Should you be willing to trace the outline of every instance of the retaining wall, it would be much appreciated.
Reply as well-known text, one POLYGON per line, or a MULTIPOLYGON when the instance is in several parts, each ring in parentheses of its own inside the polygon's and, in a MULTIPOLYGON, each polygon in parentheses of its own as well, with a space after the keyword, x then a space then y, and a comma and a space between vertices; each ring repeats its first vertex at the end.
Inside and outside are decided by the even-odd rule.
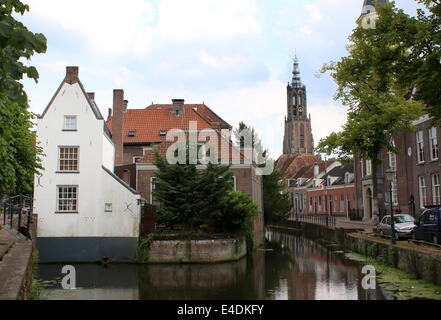
POLYGON ((328 228, 324 226, 302 222, 291 221, 287 221, 278 224, 274 227, 289 229, 295 229, 301 231, 304 236, 316 240, 318 239, 336 243, 346 249, 371 257, 380 259, 385 263, 409 273, 419 279, 423 279, 434 284, 441 285, 441 250, 430 250, 434 252, 430 253, 417 246, 410 248, 406 248, 407 242, 392 247, 388 240, 370 237, 363 233, 357 232, 362 230, 352 229, 328 228))
POLYGON ((245 240, 228 239, 217 239, 215 240, 158 240, 152 241, 149 251, 148 260, 149 263, 213 263, 235 261, 245 257, 247 253, 246 242, 245 240))

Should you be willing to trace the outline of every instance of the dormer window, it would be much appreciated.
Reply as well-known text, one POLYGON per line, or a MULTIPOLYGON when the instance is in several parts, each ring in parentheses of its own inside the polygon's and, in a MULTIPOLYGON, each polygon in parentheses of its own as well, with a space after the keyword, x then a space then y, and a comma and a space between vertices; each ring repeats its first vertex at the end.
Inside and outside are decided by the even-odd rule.
POLYGON ((133 138, 136 137, 136 130, 132 130, 128 132, 128 136, 129 138, 133 138))
POLYGON ((162 137, 166 136, 167 135, 167 131, 165 130, 160 130, 159 136, 160 135, 162 137))
POLYGON ((63 130, 66 131, 76 131, 77 129, 77 116, 64 116, 64 121, 63 130))

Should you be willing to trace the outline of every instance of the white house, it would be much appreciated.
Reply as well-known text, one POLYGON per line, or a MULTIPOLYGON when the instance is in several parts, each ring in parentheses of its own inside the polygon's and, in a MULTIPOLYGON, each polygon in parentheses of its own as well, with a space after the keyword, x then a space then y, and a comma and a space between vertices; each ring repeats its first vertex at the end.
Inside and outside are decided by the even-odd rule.
POLYGON ((105 257, 115 260, 123 261, 133 259, 139 235, 140 211, 140 195, 113 173, 115 151, 110 132, 94 100, 94 93, 86 93, 78 77, 79 67, 67 67, 66 76, 47 107, 39 118, 37 125, 37 139, 45 154, 42 163, 44 170, 35 178, 34 199, 35 212, 38 216, 37 237, 37 244, 41 262, 90 262, 105 257))

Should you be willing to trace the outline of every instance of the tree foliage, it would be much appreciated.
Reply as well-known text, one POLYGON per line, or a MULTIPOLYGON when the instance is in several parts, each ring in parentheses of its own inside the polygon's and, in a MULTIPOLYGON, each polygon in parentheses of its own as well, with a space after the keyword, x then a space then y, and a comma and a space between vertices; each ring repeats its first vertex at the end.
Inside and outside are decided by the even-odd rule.
POLYGON ((29 61, 35 53, 44 53, 46 49, 46 38, 41 34, 35 34, 30 31, 19 21, 14 18, 14 14, 23 15, 30 8, 18 0, 3 0, 0 5, 0 194, 30 193, 32 189, 33 177, 41 167, 40 162, 41 148, 36 146, 35 133, 31 132, 33 125, 31 121, 33 116, 28 109, 28 98, 20 81, 26 76, 37 81, 39 76, 35 67, 25 65, 24 61, 29 61))
POLYGON ((290 199, 289 195, 286 191, 284 185, 280 184, 280 181, 282 178, 280 171, 276 170, 271 174, 263 177, 263 191, 264 211, 264 215, 265 223, 273 223, 282 221, 287 219, 291 213, 292 207, 292 203, 290 199))
POLYGON ((245 230, 248 223, 257 210, 251 198, 247 195, 240 192, 233 191, 233 174, 228 166, 208 164, 205 170, 198 170, 196 165, 190 164, 169 164, 165 157, 155 154, 155 164, 159 170, 156 175, 156 188, 153 194, 154 198, 161 204, 157 216, 158 222, 164 224, 170 228, 178 224, 189 226, 192 231, 207 225, 214 226, 217 231, 228 233, 237 233, 245 230))
POLYGON ((337 152, 343 158, 355 154, 378 163, 378 153, 385 148, 390 151, 397 152, 390 140, 400 132, 412 129, 412 121, 424 114, 425 110, 423 103, 411 98, 414 91, 414 82, 403 80, 412 75, 418 67, 417 63, 412 63, 414 53, 413 48, 419 25, 416 19, 409 16, 396 8, 392 2, 378 8, 379 17, 376 23, 376 28, 364 28, 360 25, 353 33, 350 38, 351 43, 348 47, 349 55, 340 61, 328 64, 323 67, 322 72, 330 72, 338 87, 335 98, 340 100, 348 109, 347 121, 341 132, 335 132, 320 142, 318 150, 325 153, 337 152))

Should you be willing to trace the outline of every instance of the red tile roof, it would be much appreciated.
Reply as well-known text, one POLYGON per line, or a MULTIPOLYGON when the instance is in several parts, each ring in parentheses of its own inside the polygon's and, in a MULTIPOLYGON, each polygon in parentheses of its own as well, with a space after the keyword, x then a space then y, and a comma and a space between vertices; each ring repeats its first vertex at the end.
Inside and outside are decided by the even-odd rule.
MULTIPOLYGON (((152 105, 144 109, 129 109, 123 115, 123 143, 157 143, 166 141, 166 137, 159 134, 163 130, 167 132, 172 129, 189 130, 189 122, 193 121, 197 122, 197 129, 202 130, 216 128, 226 128, 231 126, 216 115, 212 110, 205 105, 197 104, 184 104, 184 113, 178 116, 172 113, 173 104, 166 105, 152 105), (136 131, 135 137, 129 137, 129 131, 136 131)), ((108 128, 112 131, 112 116, 107 121, 108 128)))

